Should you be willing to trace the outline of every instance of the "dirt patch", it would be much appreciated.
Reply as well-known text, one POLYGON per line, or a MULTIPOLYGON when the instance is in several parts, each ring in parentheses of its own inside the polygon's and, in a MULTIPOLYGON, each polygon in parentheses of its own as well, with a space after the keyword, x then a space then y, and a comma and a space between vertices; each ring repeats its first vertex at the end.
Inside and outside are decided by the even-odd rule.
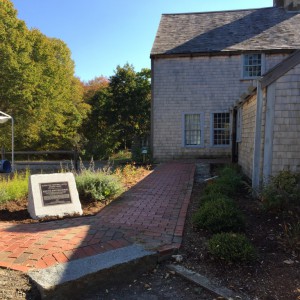
MULTIPOLYGON (((60 217, 47 217, 36 220, 32 219, 27 211, 28 201, 27 199, 18 199, 20 200, 10 201, 0 204, 0 221, 5 221, 15 223, 36 223, 54 220, 61 219, 60 217)), ((80 199, 82 207, 83 212, 83 216, 87 216, 94 215, 100 211, 107 204, 99 201, 92 201, 89 199, 80 199)), ((71 216, 67 216, 63 218, 79 217, 75 215, 71 216)))
POLYGON ((21 272, 13 270, 3 269, 0 268, 0 299, 6 299, 4 300, 13 299, 11 300, 20 299, 25 299, 36 300, 40 299, 40 295, 38 290, 30 280, 29 277, 21 272))

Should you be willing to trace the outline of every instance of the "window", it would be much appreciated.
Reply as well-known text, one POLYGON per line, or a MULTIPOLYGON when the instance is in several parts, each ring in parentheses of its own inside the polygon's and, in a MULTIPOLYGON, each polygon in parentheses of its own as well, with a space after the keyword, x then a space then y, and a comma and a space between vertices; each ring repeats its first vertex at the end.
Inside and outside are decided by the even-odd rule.
POLYGON ((263 71, 263 62, 264 58, 262 54, 246 54, 244 55, 243 56, 243 75, 242 73, 243 78, 255 78, 262 75, 263 71))
POLYGON ((184 146, 196 147, 203 146, 203 129, 202 131, 203 125, 203 117, 202 113, 193 113, 189 114, 184 114, 184 121, 183 119, 184 125, 184 130, 183 134, 184 138, 184 146))
POLYGON ((225 146, 230 145, 230 115, 231 114, 222 112, 223 113, 213 113, 212 116, 212 145, 215 146, 225 146))

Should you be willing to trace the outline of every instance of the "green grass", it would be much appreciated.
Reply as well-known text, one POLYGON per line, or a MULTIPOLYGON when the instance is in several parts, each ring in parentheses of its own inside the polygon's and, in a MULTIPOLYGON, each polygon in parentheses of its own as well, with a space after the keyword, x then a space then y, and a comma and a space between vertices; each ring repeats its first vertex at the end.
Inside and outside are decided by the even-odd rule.
POLYGON ((28 196, 28 182, 29 176, 30 174, 28 170, 24 173, 15 173, 12 178, 0 177, 0 203, 2 203, 8 201, 20 199, 28 196))
POLYGON ((114 154, 109 157, 109 161, 114 162, 114 164, 123 164, 131 162, 132 159, 132 155, 130 151, 126 150, 120 150, 120 151, 114 154))

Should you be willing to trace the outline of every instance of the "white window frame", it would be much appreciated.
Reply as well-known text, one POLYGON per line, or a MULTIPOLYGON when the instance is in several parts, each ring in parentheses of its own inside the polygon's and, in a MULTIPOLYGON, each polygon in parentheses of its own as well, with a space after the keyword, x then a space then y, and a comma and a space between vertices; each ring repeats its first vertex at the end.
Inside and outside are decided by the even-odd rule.
POLYGON ((211 147, 224 148, 230 147, 231 145, 231 125, 232 127, 231 120, 231 115, 229 111, 216 111, 211 113, 211 120, 210 133, 211 139, 210 141, 211 147), (225 113, 229 115, 229 126, 228 130, 229 136, 229 144, 220 144, 222 145, 216 144, 214 142, 214 134, 215 130, 226 130, 223 128, 215 129, 214 126, 214 115, 217 114, 222 114, 225 113))
MULTIPOLYGON (((256 79, 260 77, 264 74, 265 70, 265 54, 263 53, 246 53, 241 56, 241 65, 242 67, 241 71, 241 75, 242 79, 256 79), (247 56, 251 56, 249 55, 259 55, 261 56, 261 60, 260 69, 261 67, 260 73, 262 74, 255 76, 249 76, 249 75, 245 73, 245 60, 247 56)), ((251 65, 254 66, 254 67, 259 65, 251 65)), ((249 65, 250 67, 252 66, 250 65, 249 65)))
POLYGON ((182 146, 185 148, 203 148, 204 146, 204 113, 202 112, 184 112, 182 115, 182 146), (187 115, 199 115, 200 120, 200 144, 196 145, 192 145, 186 144, 186 135, 185 120, 187 115))

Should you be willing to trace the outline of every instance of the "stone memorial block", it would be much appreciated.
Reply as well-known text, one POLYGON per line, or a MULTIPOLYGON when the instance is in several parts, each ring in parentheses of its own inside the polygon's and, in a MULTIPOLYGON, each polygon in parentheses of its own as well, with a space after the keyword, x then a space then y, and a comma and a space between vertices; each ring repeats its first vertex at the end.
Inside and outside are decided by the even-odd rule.
POLYGON ((74 176, 72 173, 57 173, 53 174, 45 174, 31 175, 29 181, 28 211, 33 219, 42 218, 48 216, 57 216, 61 217, 68 215, 78 214, 82 215, 82 211, 74 176))

